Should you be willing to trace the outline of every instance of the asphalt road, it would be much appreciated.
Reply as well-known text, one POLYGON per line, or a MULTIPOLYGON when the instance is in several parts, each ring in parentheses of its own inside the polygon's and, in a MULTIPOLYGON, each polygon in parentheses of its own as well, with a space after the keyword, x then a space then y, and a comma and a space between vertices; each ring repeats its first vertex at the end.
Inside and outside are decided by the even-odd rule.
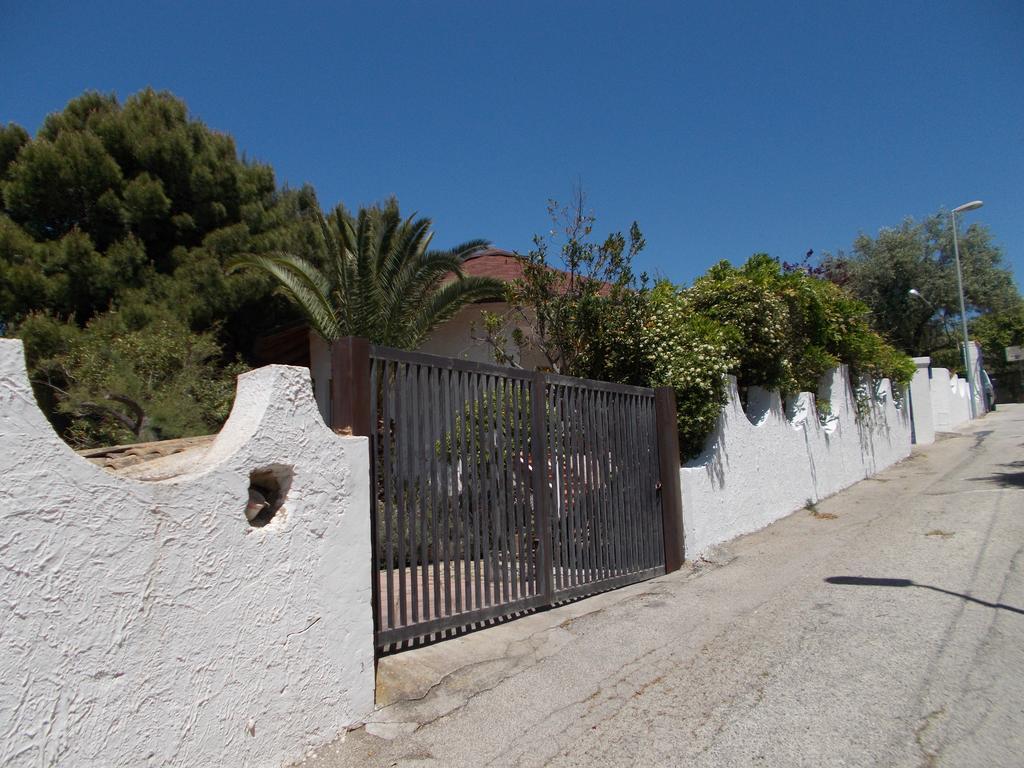
POLYGON ((577 605, 559 624, 538 624, 538 616, 434 647, 466 661, 417 700, 382 708, 365 728, 351 732, 303 762, 309 766, 623 766, 1023 766, 1024 750, 1024 406, 1004 406, 957 436, 947 437, 873 479, 732 544, 718 560, 577 605))

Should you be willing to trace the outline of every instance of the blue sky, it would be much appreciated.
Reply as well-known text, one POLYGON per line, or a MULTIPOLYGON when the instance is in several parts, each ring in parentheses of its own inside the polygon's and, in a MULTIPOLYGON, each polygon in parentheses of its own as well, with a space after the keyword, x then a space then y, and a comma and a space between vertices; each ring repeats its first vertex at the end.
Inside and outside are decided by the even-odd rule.
POLYGON ((648 243, 640 267, 686 283, 723 257, 739 262, 757 250, 795 261, 805 252, 848 248, 855 236, 980 197, 987 204, 969 220, 986 223, 1003 246, 1020 285, 1024 280, 1024 2, 731 4, 557 2, 245 3, 30 3, 1 0, 0 118, 36 130, 44 116, 88 88, 127 96, 148 85, 176 93, 207 125, 234 135, 241 151, 275 166, 280 182, 313 184, 325 206, 341 201, 351 208, 396 194, 404 209, 433 217, 439 246, 483 236, 508 249, 528 250, 533 233, 547 231, 546 199, 567 199, 581 180, 602 233, 639 221, 648 243))

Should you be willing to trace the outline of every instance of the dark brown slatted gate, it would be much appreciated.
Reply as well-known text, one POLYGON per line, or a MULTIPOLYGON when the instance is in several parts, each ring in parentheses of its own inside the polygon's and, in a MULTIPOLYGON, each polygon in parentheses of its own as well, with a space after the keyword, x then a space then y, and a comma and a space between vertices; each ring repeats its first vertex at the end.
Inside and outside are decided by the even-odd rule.
POLYGON ((547 489, 551 496, 553 583, 555 600, 568 599, 654 577, 666 571, 661 502, 658 493, 659 475, 654 390, 550 375, 545 378, 547 463, 552 477, 547 489))
POLYGON ((334 345, 334 423, 370 436, 372 482, 376 498, 372 525, 376 646, 383 651, 654 576, 679 567, 682 550, 674 402, 672 393, 572 378, 414 353, 345 340, 334 345), (671 480, 666 495, 659 492, 663 471, 671 480), (670 420, 668 441, 659 430, 659 422, 670 420))

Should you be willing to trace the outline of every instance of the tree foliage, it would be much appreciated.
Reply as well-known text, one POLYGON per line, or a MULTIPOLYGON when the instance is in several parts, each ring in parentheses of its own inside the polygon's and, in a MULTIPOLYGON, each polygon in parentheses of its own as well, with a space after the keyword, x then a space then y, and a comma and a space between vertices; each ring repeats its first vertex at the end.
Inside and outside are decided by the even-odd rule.
POLYGON ((595 218, 584 211, 582 194, 571 207, 563 208, 552 202, 548 205, 555 227, 550 231, 560 238, 561 269, 553 268, 548 259, 547 238, 535 238, 535 248, 524 260, 524 274, 505 293, 513 312, 504 316, 485 314, 485 337, 499 362, 521 364, 530 349, 542 352, 543 367, 560 373, 636 385, 673 387, 676 394, 681 453, 685 459, 700 454, 727 398, 725 374, 734 374, 742 391, 755 385, 790 393, 816 391, 822 374, 844 362, 855 376, 890 377, 898 397, 914 373, 914 364, 870 327, 868 307, 833 283, 800 270, 784 270, 777 260, 759 253, 739 268, 722 261, 687 289, 663 280, 648 289, 646 276, 635 279, 631 263, 645 243, 635 222, 628 241, 618 232, 600 241, 592 240, 595 218))
POLYGON ((111 427, 123 416, 143 412, 141 436, 166 437, 215 429, 223 417, 223 396, 255 338, 296 315, 286 302, 273 296, 273 282, 261 274, 225 274, 225 263, 239 254, 301 247, 312 240, 309 212, 319 211, 312 190, 278 190, 271 167, 239 158, 230 136, 213 131, 189 116, 185 104, 172 95, 147 89, 121 103, 113 96, 88 93, 71 101, 63 111, 48 116, 34 138, 13 123, 0 131, 0 327, 24 339, 37 394, 57 428, 75 444, 96 444, 131 435, 111 427), (135 356, 157 354, 160 376, 135 356), (94 364, 98 359, 110 368, 103 376, 94 364), (98 358, 93 352, 106 349, 111 356, 98 358), (208 391, 198 386, 201 378, 210 384, 208 391))
POLYGON ((534 248, 522 259, 523 276, 507 286, 504 297, 513 311, 509 316, 484 313, 485 341, 491 345, 497 362, 519 366, 524 358, 541 358, 545 369, 562 374, 622 381, 637 376, 635 356, 620 341, 623 335, 635 334, 641 318, 635 295, 643 290, 647 276, 635 277, 631 263, 646 245, 636 221, 630 228, 628 240, 619 232, 610 233, 602 242, 592 238, 596 217, 586 209, 585 193, 578 189, 571 204, 563 207, 556 201, 548 200, 548 213, 552 224, 547 237, 534 236, 534 248), (553 265, 548 249, 553 244, 559 249, 559 263, 553 265))
MULTIPOLYGON (((882 229, 875 238, 862 234, 854 242, 851 253, 825 256, 822 266, 829 279, 843 286, 870 308, 873 325, 905 353, 916 355, 929 355, 939 350, 956 348, 960 315, 951 218, 947 212, 942 211, 921 221, 906 219, 898 227, 882 229), (910 295, 910 289, 916 289, 923 298, 910 295)), ((973 223, 958 235, 968 316, 1005 311, 1019 301, 1020 296, 1011 274, 1004 264, 1002 251, 985 225, 973 223)))
POLYGON ((43 315, 29 315, 19 330, 28 348, 41 403, 49 404, 57 416, 66 419, 65 439, 74 446, 111 445, 209 433, 226 419, 234 393, 234 377, 245 368, 241 363, 221 364, 221 348, 212 332, 194 333, 181 324, 181 320, 170 314, 134 328, 126 317, 116 311, 96 315, 84 328, 43 315))
MULTIPOLYGON (((1024 346, 1024 299, 1009 308, 999 312, 995 312, 980 316, 972 321, 970 328, 971 335, 981 344, 985 366, 995 385, 1001 401, 1021 401, 1024 395, 1024 362, 1007 362, 1005 351, 1009 346, 1024 346)), ((958 360, 957 367, 963 367, 958 360)))
POLYGON ((293 253, 246 254, 233 261, 234 268, 251 267, 272 277, 322 337, 330 341, 346 335, 362 336, 375 342, 401 348, 416 348, 432 330, 470 302, 501 297, 505 288, 501 282, 490 278, 463 275, 463 261, 487 247, 486 241, 474 240, 445 251, 429 250, 432 236, 430 219, 410 217, 402 220, 396 200, 381 207, 363 208, 355 218, 338 206, 328 218, 320 217, 321 246, 308 257, 293 253))

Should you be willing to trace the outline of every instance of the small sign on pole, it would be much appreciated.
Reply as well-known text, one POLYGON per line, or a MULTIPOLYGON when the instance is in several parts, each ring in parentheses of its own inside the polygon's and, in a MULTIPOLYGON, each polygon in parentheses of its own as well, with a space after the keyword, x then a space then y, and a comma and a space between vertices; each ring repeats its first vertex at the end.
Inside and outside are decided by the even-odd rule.
POLYGON ((1024 361, 1024 347, 1020 346, 1010 346, 1005 348, 1006 358, 1007 362, 1020 361, 1024 361))

